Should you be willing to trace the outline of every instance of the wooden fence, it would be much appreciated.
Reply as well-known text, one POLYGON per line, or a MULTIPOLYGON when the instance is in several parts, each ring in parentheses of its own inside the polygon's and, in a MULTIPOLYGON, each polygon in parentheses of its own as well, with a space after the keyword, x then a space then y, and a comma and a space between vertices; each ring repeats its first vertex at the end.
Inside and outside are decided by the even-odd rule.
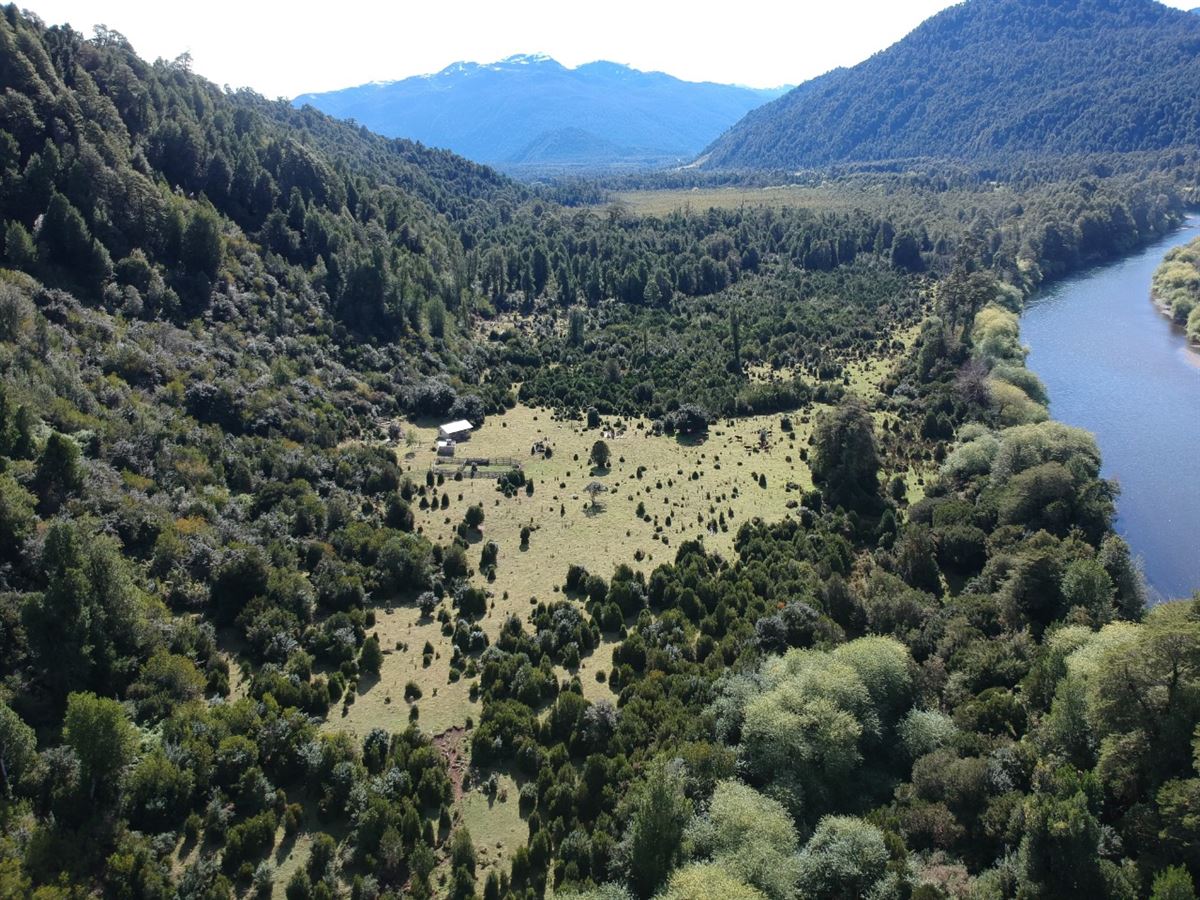
POLYGON ((438 459, 431 467, 432 474, 453 477, 461 473, 464 479, 486 478, 496 479, 509 472, 522 470, 522 464, 518 459, 506 457, 470 457, 456 458, 446 457, 438 459))

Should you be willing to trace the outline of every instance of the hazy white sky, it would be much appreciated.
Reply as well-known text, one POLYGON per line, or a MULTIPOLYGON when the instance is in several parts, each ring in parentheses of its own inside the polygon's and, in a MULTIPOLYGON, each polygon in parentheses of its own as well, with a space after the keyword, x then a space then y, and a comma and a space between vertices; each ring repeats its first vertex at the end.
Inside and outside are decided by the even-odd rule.
MULTIPOLYGON (((747 0, 729 4, 648 0, 605 0, 586 4, 561 0, 362 0, 267 2, 256 0, 208 0, 200 5, 146 0, 18 0, 50 24, 67 23, 89 36, 98 22, 123 33, 144 58, 171 58, 190 51, 194 70, 218 84, 252 88, 272 98, 436 71, 457 60, 489 62, 517 53, 545 52, 569 67, 602 58, 648 70, 661 70, 682 78, 770 86, 803 81, 839 65, 852 65, 899 39, 928 16, 952 4, 946 0, 747 0)), ((1170 5, 1186 9, 1198 0, 1168 0, 1170 5)))

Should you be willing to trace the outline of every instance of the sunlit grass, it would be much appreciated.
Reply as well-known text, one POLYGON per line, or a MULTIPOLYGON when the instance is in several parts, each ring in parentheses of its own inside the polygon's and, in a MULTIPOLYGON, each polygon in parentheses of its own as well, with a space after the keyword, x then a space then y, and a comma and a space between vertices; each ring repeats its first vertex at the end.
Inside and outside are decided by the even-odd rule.
MULTIPOLYGON (((756 517, 770 522, 796 515, 802 493, 813 485, 805 457, 819 405, 788 414, 793 431, 783 431, 781 414, 718 421, 703 440, 653 435, 648 420, 606 417, 600 428, 587 429, 581 420, 562 418, 547 410, 520 405, 502 415, 490 417, 458 451, 458 457, 511 457, 519 460, 535 491, 505 498, 491 478, 446 478, 437 489, 437 508, 413 508, 416 527, 433 542, 449 544, 469 505, 481 504, 486 517, 468 552, 468 562, 477 569, 483 542, 494 541, 499 549, 495 580, 490 583, 477 571, 471 578, 494 595, 481 624, 493 641, 508 614, 526 618, 536 603, 559 600, 568 565, 577 564, 607 579, 620 563, 649 575, 658 564, 672 562, 681 543, 700 539, 707 549, 731 558, 738 527, 756 517), (601 438, 611 447, 609 469, 597 471, 588 461, 593 443, 601 438), (585 489, 596 480, 607 488, 594 505, 585 489), (549 444, 551 457, 529 452, 536 442, 549 444), (531 528, 528 546, 522 549, 521 530, 531 528), (449 496, 448 509, 439 508, 442 494, 449 496)), ((469 697, 474 677, 450 681, 451 644, 435 618, 423 618, 412 605, 377 607, 374 628, 386 653, 378 680, 365 678, 352 705, 331 710, 327 727, 349 729, 361 737, 377 726, 395 732, 408 726, 412 707, 420 709, 416 724, 431 735, 477 724, 482 706, 469 697), (410 680, 419 686, 422 696, 410 702, 403 695, 410 680), (427 641, 435 651, 426 666, 423 651, 427 641)), ((480 859, 484 867, 504 858, 525 839, 525 827, 519 816, 515 782, 501 776, 509 800, 490 799, 471 788, 456 806, 456 814, 470 829, 477 846, 490 848, 480 859)), ((436 423, 406 423, 395 453, 406 473, 420 486, 435 459, 436 423)), ((572 672, 558 668, 560 680, 577 675, 588 700, 614 699, 607 683, 616 641, 612 634, 572 672)), ((846 369, 850 390, 872 401, 896 357, 879 357, 853 363, 846 369)), ((919 493, 916 472, 905 472, 911 495, 919 493)), ((899 337, 906 347, 913 336, 907 332, 899 337)))
MULTIPOLYGON (((801 208, 821 212, 845 212, 860 210, 878 214, 886 212, 895 205, 896 184, 885 179, 859 176, 819 185, 785 185, 754 187, 707 187, 629 191, 614 193, 611 202, 633 215, 665 216, 678 211, 702 213, 711 208, 734 209, 744 207, 801 208)), ((914 194, 910 185, 906 197, 907 202, 917 202, 931 215, 954 215, 957 210, 979 208, 996 208, 1012 202, 1012 194, 1006 189, 994 186, 983 187, 976 190, 919 190, 914 194)))

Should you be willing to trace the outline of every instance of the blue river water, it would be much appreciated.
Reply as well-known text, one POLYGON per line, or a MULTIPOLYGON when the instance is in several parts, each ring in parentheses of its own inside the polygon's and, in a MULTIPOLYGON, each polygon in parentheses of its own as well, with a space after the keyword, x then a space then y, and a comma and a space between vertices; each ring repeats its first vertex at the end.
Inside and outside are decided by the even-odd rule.
POLYGON ((1166 251, 1200 236, 1200 218, 1190 218, 1184 227, 1131 256, 1054 284, 1032 298, 1021 319, 1022 340, 1030 349, 1028 365, 1047 384, 1052 418, 1093 431, 1103 454, 1103 475, 1120 483, 1116 526, 1141 562, 1153 601, 1189 596, 1200 587, 1200 355, 1150 300, 1150 280, 1166 251))

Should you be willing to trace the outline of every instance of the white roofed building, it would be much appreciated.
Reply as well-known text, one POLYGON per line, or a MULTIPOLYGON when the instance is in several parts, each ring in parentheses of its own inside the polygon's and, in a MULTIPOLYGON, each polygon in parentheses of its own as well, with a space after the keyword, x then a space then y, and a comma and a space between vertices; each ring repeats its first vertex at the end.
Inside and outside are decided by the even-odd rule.
POLYGON ((468 439, 473 428, 472 424, 466 420, 457 420, 439 426, 438 433, 439 440, 446 440, 463 441, 468 439))

